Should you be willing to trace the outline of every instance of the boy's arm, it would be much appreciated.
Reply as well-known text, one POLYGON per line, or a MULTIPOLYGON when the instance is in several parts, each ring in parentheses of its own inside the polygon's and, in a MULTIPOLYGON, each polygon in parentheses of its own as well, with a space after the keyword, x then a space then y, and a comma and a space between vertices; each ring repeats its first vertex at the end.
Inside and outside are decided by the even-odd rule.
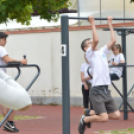
POLYGON ((113 29, 112 22, 113 18, 112 17, 108 17, 108 23, 111 35, 111 39, 109 43, 107 44, 108 50, 110 50, 116 42, 115 34, 113 29))
POLYGON ((81 72, 81 81, 84 82, 87 80, 91 79, 90 76, 84 77, 84 72, 81 72))
POLYGON ((10 62, 21 62, 21 64, 27 64, 27 59, 23 59, 19 61, 20 60, 16 60, 11 58, 7 55, 1 58, 7 63, 10 62))
POLYGON ((96 29, 94 19, 94 17, 90 16, 89 15, 89 20, 88 20, 91 25, 92 30, 93 38, 92 50, 96 50, 95 49, 99 41, 99 39, 96 29))
POLYGON ((81 81, 82 81, 84 85, 84 89, 87 90, 88 90, 88 87, 86 83, 86 79, 84 78, 84 74, 85 73, 81 72, 81 81))

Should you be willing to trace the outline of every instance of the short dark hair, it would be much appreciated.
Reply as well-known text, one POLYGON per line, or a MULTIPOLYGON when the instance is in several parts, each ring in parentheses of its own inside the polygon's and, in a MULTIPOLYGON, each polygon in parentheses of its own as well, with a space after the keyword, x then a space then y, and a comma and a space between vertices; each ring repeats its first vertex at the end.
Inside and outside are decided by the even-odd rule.
POLYGON ((9 37, 8 36, 6 33, 2 32, 0 32, 0 39, 5 38, 9 37))
POLYGON ((81 48, 84 52, 84 48, 87 46, 86 42, 92 38, 86 38, 88 39, 84 39, 81 44, 81 48))

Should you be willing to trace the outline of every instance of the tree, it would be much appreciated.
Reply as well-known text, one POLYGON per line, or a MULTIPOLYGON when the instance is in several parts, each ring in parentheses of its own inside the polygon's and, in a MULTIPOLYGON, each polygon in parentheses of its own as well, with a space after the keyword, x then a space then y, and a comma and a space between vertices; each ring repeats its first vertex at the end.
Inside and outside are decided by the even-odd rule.
POLYGON ((131 0, 131 3, 134 2, 134 0, 131 0))
POLYGON ((16 19, 17 22, 23 24, 28 25, 30 24, 31 16, 31 12, 32 14, 35 10, 39 15, 41 20, 42 19, 45 19, 49 21, 54 20, 52 21, 57 21, 59 17, 59 13, 57 11, 63 8, 65 8, 69 7, 71 3, 66 0, 0 0, 0 23, 7 23, 9 19, 10 20, 16 19), (49 12, 50 11, 52 12, 49 12))

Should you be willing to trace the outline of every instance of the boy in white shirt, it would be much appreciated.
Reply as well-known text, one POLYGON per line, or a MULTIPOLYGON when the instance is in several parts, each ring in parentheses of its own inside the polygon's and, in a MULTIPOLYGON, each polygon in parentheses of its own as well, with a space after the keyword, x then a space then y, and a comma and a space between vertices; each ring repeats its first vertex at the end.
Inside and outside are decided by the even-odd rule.
MULTIPOLYGON (((7 95, 8 96, 12 99, 13 97, 13 99, 18 99, 16 96, 16 98, 12 96, 10 96, 10 91, 12 92, 11 94, 13 94, 13 90, 14 91, 16 90, 15 94, 16 92, 16 95, 19 90, 24 90, 18 83, 13 80, 12 79, 12 78, 5 74, 6 72, 6 68, 0 68, 0 88, 2 91, 1 90, 0 104, 5 104, 5 105, 10 107, 11 106, 12 109, 12 106, 10 105, 16 105, 14 104, 9 105, 11 104, 9 103, 14 102, 16 101, 14 100, 12 102, 11 100, 7 100, 3 95, 7 95), (7 101, 11 101, 10 102, 9 102, 7 101), (7 92, 9 93, 6 93, 7 92)), ((5 48, 6 43, 7 43, 6 39, 8 36, 8 35, 2 32, 0 32, 0 65, 5 65, 9 62, 21 62, 21 64, 27 64, 27 60, 25 59, 20 60, 20 61, 10 58, 5 48)), ((19 131, 15 126, 13 120, 15 112, 13 111, 9 117, 7 118, 7 122, 5 124, 3 129, 10 132, 19 132, 19 131)), ((10 109, 5 107, 6 106, 2 106, 2 112, 4 116, 6 116, 10 109)), ((27 97, 28 98, 28 102, 31 106, 31 100, 27 93, 24 93, 27 97)), ((20 93, 20 95, 23 94, 23 93, 20 93)), ((19 98, 19 94, 18 92, 18 96, 19 98)), ((19 103, 19 100, 18 101, 19 103)), ((24 105, 24 102, 23 103, 24 105)))
POLYGON ((89 16, 89 22, 90 22, 93 34, 93 41, 91 40, 84 40, 81 45, 82 50, 86 52, 86 56, 93 72, 93 78, 92 87, 90 90, 90 99, 92 103, 93 107, 94 110, 85 109, 85 115, 82 115, 81 118, 78 129, 79 133, 82 134, 84 133, 86 125, 88 124, 88 127, 91 122, 105 122, 109 119, 113 119, 116 120, 120 119, 120 113, 110 93, 110 90, 108 90, 108 85, 111 84, 110 80, 108 64, 107 59, 107 55, 109 51, 113 46, 115 44, 116 40, 114 32, 112 25, 112 17, 108 17, 108 23, 110 30, 111 35, 111 39, 109 43, 103 47, 98 51, 96 51, 97 43, 98 45, 99 40, 95 25, 94 19, 93 17, 89 16))

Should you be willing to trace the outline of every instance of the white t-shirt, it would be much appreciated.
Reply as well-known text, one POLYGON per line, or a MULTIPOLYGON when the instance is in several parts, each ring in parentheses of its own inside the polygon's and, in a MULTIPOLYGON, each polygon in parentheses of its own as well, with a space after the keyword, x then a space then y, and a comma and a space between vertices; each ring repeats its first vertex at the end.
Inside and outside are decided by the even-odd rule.
POLYGON ((108 63, 107 59, 107 55, 109 52, 108 47, 107 49, 107 45, 105 45, 105 46, 101 48, 101 49, 97 51, 93 51, 91 47, 87 49, 89 50, 86 51, 86 57, 91 67, 91 69, 93 72, 93 78, 92 87, 94 86, 107 85, 111 84, 109 73, 108 63))
MULTIPOLYGON (((90 65, 86 63, 83 63, 81 66, 81 70, 80 71, 84 73, 84 77, 88 77, 89 76, 87 72, 87 70, 90 65)), ((89 79, 89 82, 92 83, 92 79, 89 79)), ((89 73, 91 74, 91 69, 89 69, 89 73)), ((83 82, 82 83, 83 85, 83 82)))
MULTIPOLYGON (((6 62, 1 58, 3 57, 7 55, 8 55, 6 50, 5 47, 1 46, 0 47, 0 65, 6 65, 6 62)), ((6 72, 6 68, 0 68, 2 70, 5 72, 6 72)))
MULTIPOLYGON (((115 63, 120 63, 122 59, 123 60, 125 61, 124 55, 121 53, 117 55, 112 54, 109 59, 108 61, 110 61, 111 66, 114 58, 114 60, 115 63)), ((123 68, 121 67, 114 67, 116 68, 113 67, 111 68, 110 69, 110 74, 115 74, 120 78, 122 76, 123 68)))

